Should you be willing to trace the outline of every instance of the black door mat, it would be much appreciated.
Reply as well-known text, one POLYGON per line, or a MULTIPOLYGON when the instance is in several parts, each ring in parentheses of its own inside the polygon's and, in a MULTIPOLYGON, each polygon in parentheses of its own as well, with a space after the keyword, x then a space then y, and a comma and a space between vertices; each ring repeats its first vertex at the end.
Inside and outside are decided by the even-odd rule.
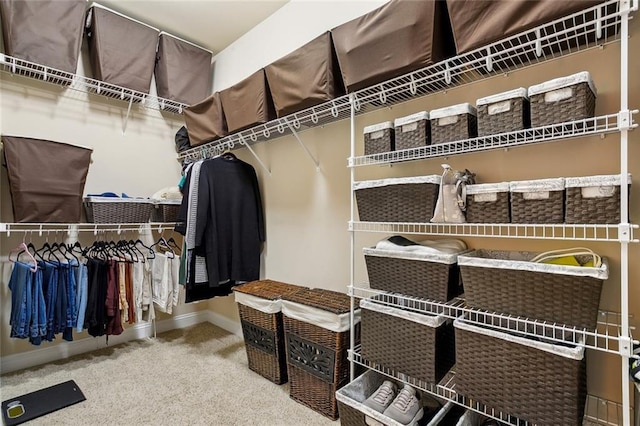
POLYGON ((86 400, 84 395, 76 383, 72 380, 17 397, 2 402, 2 410, 4 422, 6 426, 18 425, 25 422, 80 402, 86 400))

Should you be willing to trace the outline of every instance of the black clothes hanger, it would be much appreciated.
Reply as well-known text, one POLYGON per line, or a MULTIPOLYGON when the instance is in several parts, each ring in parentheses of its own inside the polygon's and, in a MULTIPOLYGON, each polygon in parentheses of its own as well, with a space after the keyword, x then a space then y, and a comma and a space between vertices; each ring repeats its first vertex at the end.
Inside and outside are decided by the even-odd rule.
POLYGON ((159 248, 164 249, 168 251, 174 256, 175 256, 175 252, 173 248, 172 248, 164 237, 160 237, 160 239, 150 247, 153 248, 154 246, 158 246, 159 248))
POLYGON ((181 254, 181 247, 179 247, 177 243, 173 237, 170 237, 168 241, 167 239, 167 245, 175 250, 175 253, 179 255, 181 254))
POLYGON ((147 246, 139 239, 134 243, 137 247, 138 243, 140 245, 149 251, 149 255, 145 258, 150 259, 154 259, 155 257, 155 253, 152 248, 147 246))

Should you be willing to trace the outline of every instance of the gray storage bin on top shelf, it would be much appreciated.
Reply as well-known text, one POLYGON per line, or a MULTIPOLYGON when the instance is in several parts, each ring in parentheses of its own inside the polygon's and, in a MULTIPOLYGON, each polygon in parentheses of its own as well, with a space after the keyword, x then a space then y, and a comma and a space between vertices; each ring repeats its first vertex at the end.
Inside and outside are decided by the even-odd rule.
POLYGON ((565 182, 564 178, 545 179, 510 182, 511 220, 512 223, 544 224, 558 224, 564 222, 564 210, 565 182))
MULTIPOLYGON (((620 222, 620 197, 621 175, 599 175, 594 176, 566 178, 565 182, 566 190, 566 201, 565 222, 572 224, 614 224, 620 222)), ((629 173, 627 190, 630 191, 631 177, 629 173)))
POLYGON ((589 118, 595 116, 595 105, 597 93, 594 83, 589 73, 585 71, 565 77, 557 78, 528 88, 528 93, 531 105, 531 126, 536 127, 589 118))
POLYGON ((394 119, 395 137, 395 150, 401 150, 415 148, 423 146, 430 145, 431 141, 431 127, 429 119, 429 114, 426 110, 411 115, 394 119))
POLYGON ((519 88, 513 90, 481 98, 476 101, 477 111, 477 116, 478 136, 485 136, 520 130, 528 128, 530 124, 530 107, 529 100, 527 96, 527 89, 523 88, 519 88))
POLYGON ((509 182, 503 182, 500 183, 466 185, 466 219, 468 223, 510 223, 509 182))
POLYGON ((431 143, 433 144, 457 141, 472 138, 477 136, 477 113, 475 107, 468 103, 465 103, 430 111, 431 127, 431 143))
POLYGON ((393 123, 389 121, 364 127, 363 131, 364 137, 364 155, 370 155, 384 153, 392 151, 395 149, 395 144, 393 123))

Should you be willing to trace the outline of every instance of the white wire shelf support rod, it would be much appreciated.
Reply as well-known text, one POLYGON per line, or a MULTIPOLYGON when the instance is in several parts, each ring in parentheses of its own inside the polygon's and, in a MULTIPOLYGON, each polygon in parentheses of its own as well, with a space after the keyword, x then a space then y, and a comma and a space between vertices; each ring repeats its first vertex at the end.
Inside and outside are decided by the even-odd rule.
MULTIPOLYGON (((396 151, 349 158, 348 166, 353 167, 409 161, 496 149, 504 149, 526 145, 594 135, 603 135, 620 131, 624 128, 620 122, 620 113, 615 113, 581 120, 562 123, 487 136, 443 143, 396 151)), ((630 129, 638 126, 632 121, 623 125, 630 129)), ((639 110, 633 110, 629 114, 637 114, 639 110)))
POLYGON ((77 223, 73 224, 65 223, 0 223, 0 234, 6 234, 8 238, 12 233, 19 233, 40 236, 54 234, 62 234, 71 235, 80 232, 92 232, 94 235, 106 233, 143 232, 150 230, 160 232, 173 230, 176 224, 171 222, 150 222, 146 223, 77 223))

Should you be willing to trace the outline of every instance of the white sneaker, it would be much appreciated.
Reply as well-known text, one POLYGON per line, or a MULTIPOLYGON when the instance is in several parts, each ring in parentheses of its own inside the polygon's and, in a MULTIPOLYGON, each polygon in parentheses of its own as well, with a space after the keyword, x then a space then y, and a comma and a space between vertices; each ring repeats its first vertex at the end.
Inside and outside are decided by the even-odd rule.
POLYGON ((416 425, 418 420, 423 416, 423 409, 419 401, 414 388, 406 384, 388 408, 384 411, 384 415, 404 425, 416 425))
POLYGON ((388 408, 393 401, 397 391, 396 385, 390 381, 385 380, 381 386, 371 395, 364 401, 364 405, 365 405, 374 410, 382 413, 388 408))

